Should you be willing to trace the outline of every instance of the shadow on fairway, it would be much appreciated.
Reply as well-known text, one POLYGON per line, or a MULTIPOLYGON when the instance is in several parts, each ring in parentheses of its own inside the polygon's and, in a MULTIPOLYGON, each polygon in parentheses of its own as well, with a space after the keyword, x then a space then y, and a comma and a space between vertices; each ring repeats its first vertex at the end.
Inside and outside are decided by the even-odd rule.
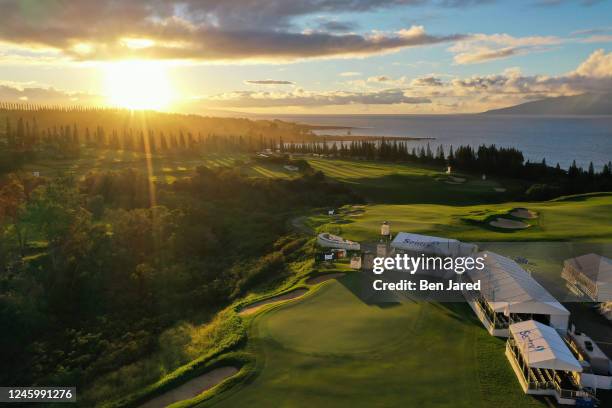
POLYGON ((455 185, 443 183, 428 175, 409 175, 391 174, 375 178, 353 178, 346 180, 339 178, 338 182, 348 183, 352 189, 371 203, 380 204, 437 204, 463 206, 491 203, 503 203, 517 198, 517 188, 508 188, 506 192, 501 193, 474 182, 455 185))

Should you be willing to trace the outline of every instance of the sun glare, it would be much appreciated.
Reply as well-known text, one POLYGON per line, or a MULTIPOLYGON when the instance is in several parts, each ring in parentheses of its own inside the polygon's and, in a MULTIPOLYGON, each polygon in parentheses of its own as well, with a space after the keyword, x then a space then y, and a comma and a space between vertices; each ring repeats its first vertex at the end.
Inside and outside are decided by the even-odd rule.
POLYGON ((172 100, 173 92, 166 68, 162 63, 151 61, 130 61, 111 62, 104 67, 105 81, 105 91, 108 102, 111 105, 134 110, 141 110, 145 109, 160 110, 168 108, 172 100))

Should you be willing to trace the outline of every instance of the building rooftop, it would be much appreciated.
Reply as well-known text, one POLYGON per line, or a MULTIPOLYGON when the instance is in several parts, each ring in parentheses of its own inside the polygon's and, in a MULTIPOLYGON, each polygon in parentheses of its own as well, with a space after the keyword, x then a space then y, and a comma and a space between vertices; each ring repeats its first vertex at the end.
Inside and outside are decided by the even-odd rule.
POLYGON ((612 259, 597 254, 591 253, 585 255, 565 260, 565 264, 569 264, 579 271, 595 283, 612 283, 612 259))

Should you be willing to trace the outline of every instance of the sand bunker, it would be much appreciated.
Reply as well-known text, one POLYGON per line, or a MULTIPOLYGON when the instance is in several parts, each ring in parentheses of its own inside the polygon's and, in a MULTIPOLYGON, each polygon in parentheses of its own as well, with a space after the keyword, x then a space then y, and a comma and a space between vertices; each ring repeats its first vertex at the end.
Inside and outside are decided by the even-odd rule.
POLYGON ((179 401, 190 399, 195 397, 207 390, 212 388, 223 381, 239 372, 238 368, 231 366, 216 368, 177 387, 141 405, 140 408, 162 408, 179 401))
POLYGON ((488 224, 494 227, 506 229, 524 229, 528 227, 529 227, 529 225, 523 222, 504 218, 498 218, 493 221, 492 221, 488 224))
POLYGON ((511 215, 518 218, 529 219, 533 219, 538 217, 537 213, 529 210, 525 208, 518 208, 509 213, 511 215))
POLYGON ((451 176, 450 178, 449 176, 450 181, 457 183, 462 183, 466 182, 466 178, 458 177, 451 176))
POLYGON ((326 274, 309 278, 306 282, 306 284, 311 285, 315 285, 323 282, 341 277, 345 275, 344 273, 329 273, 331 274, 326 274))
POLYGON ((241 315, 249 315, 254 313, 261 308, 266 305, 292 299, 294 299, 303 295, 307 292, 307 289, 297 289, 290 292, 254 303, 243 308, 239 313, 241 315))
POLYGON ((506 188, 500 187, 496 187, 495 186, 494 191, 499 192, 506 192, 507 190, 506 188))

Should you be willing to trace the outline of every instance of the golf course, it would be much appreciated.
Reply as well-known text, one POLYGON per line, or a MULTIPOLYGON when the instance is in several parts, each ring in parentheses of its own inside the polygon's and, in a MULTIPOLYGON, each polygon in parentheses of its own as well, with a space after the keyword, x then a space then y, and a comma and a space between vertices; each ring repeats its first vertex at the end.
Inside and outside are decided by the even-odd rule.
MULTIPOLYGON (((598 245, 598 252, 609 253, 605 243, 612 239, 612 192, 560 197, 551 201, 525 202, 518 199, 525 186, 522 181, 469 174, 448 174, 440 169, 420 165, 309 157, 307 163, 332 181, 349 188, 362 198, 362 203, 342 205, 330 215, 327 208, 319 208, 308 214, 297 214, 288 227, 308 242, 302 249, 310 262, 303 262, 284 280, 251 292, 225 309, 223 320, 240 321, 245 333, 243 341, 237 341, 226 351, 241 353, 240 364, 216 365, 216 357, 199 357, 197 365, 171 366, 160 371, 166 376, 131 400, 138 406, 218 407, 271 406, 294 407, 330 406, 363 407, 429 406, 446 407, 519 407, 546 406, 548 401, 525 395, 504 355, 505 341, 488 335, 467 304, 423 302, 405 298, 389 304, 369 304, 360 299, 359 272, 349 270, 345 261, 320 267, 312 263, 312 242, 316 233, 329 232, 354 241, 376 243, 383 220, 388 222, 393 234, 403 231, 482 243, 504 255, 527 257, 529 270, 550 289, 565 290, 558 277, 570 245, 598 245), (198 376, 220 372, 228 374, 198 383, 194 371, 198 376)), ((293 179, 300 175, 278 164, 252 160, 245 154, 211 154, 191 159, 120 152, 91 150, 79 160, 62 163, 29 163, 28 171, 71 173, 83 177, 89 170, 135 168, 147 173, 153 182, 168 183, 190 176, 196 166, 233 169, 250 178, 293 179)), ((109 389, 116 380, 111 376, 98 380, 94 389, 109 389)), ((206 322, 190 330, 207 330, 206 322)), ((120 401, 109 406, 126 406, 120 401)), ((145 364, 156 364, 154 358, 145 364)))
MULTIPOLYGON (((265 406, 273 401, 275 406, 307 407, 312 406, 414 406, 429 405, 455 407, 516 407, 545 406, 547 401, 524 395, 505 357, 503 340, 489 336, 466 304, 418 302, 405 297, 392 304, 366 304, 359 296, 359 272, 351 272, 314 285, 310 290, 298 289, 253 305, 253 312, 247 308, 240 314, 248 327, 248 351, 256 363, 248 379, 220 392, 210 391, 201 395, 199 407, 265 406)), ((538 277, 557 283, 561 262, 566 253, 559 249, 568 241, 603 242, 612 238, 612 194, 596 194, 562 198, 547 202, 503 202, 504 193, 494 190, 502 186, 510 195, 519 183, 511 180, 481 180, 469 175, 462 176, 462 182, 445 183, 446 175, 438 171, 405 165, 356 162, 316 158, 308 160, 312 166, 339 182, 348 184, 366 197, 367 204, 341 207, 332 217, 323 211, 299 219, 300 230, 315 232, 328 231, 356 241, 377 241, 381 221, 388 220, 393 230, 443 236, 500 246, 502 254, 530 256, 538 277), (488 223, 498 217, 525 222, 528 228, 519 230, 496 228, 488 223), (536 244, 531 251, 524 252, 529 246, 515 244, 524 240, 536 244), (542 254, 542 245, 549 245, 547 253, 542 254)), ((191 406, 187 400, 179 406, 191 406)))

